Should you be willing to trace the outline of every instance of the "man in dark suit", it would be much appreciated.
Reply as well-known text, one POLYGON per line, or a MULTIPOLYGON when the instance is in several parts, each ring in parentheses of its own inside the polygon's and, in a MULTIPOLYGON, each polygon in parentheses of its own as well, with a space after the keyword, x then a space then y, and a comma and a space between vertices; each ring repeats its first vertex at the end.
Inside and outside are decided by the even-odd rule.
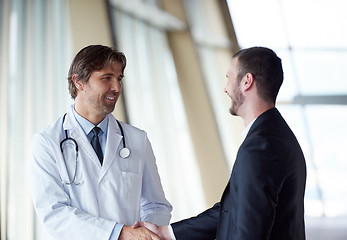
POLYGON ((171 224, 174 233, 170 232, 170 226, 157 227, 148 223, 138 223, 137 226, 146 226, 164 239, 172 239, 174 235, 179 240, 191 239, 204 240, 212 239, 223 240, 227 239, 234 240, 301 240, 305 239, 304 208, 304 196, 306 177, 306 164, 301 148, 295 136, 275 106, 276 97, 283 81, 283 73, 281 61, 272 50, 260 46, 242 50, 235 54, 227 76, 228 80, 225 91, 232 101, 230 113, 243 118, 246 128, 244 133, 246 137, 239 149, 228 184, 219 203, 195 217, 171 224))

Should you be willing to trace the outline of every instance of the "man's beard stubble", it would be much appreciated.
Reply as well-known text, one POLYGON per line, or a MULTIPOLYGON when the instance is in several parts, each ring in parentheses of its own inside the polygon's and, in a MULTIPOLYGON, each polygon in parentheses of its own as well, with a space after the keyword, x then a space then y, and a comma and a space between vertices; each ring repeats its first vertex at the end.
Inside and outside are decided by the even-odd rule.
POLYGON ((229 110, 230 114, 235 115, 233 116, 238 116, 238 112, 239 108, 244 102, 244 96, 239 89, 239 87, 235 89, 234 94, 235 98, 231 97, 232 102, 231 106, 229 110))

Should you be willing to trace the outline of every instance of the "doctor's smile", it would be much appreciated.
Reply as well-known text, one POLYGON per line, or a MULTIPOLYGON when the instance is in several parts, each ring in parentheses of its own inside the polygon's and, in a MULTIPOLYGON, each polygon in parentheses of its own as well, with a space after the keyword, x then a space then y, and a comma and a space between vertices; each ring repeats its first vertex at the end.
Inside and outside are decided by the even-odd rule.
POLYGON ((115 97, 107 96, 106 95, 106 99, 109 100, 113 103, 117 102, 116 101, 116 98, 115 97))

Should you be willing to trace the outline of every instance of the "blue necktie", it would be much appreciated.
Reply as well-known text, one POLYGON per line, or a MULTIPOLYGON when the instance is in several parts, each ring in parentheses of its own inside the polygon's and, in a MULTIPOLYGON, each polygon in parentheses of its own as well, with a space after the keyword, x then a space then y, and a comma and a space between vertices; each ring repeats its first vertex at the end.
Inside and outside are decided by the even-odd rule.
POLYGON ((91 144, 97 155, 102 166, 103 160, 103 155, 98 135, 101 130, 99 127, 94 127, 92 130, 93 134, 94 134, 91 140, 91 144))

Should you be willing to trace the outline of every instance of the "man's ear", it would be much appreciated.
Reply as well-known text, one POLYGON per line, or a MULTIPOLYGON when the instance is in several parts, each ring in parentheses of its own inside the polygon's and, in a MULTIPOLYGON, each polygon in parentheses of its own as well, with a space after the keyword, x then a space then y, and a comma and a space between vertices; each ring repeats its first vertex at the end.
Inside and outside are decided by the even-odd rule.
POLYGON ((254 77, 251 73, 247 73, 242 80, 242 89, 243 91, 247 91, 251 89, 254 84, 254 77))
POLYGON ((73 80, 71 81, 73 81, 76 88, 80 91, 84 90, 83 89, 83 83, 79 80, 78 75, 79 74, 74 74, 71 79, 73 80))

